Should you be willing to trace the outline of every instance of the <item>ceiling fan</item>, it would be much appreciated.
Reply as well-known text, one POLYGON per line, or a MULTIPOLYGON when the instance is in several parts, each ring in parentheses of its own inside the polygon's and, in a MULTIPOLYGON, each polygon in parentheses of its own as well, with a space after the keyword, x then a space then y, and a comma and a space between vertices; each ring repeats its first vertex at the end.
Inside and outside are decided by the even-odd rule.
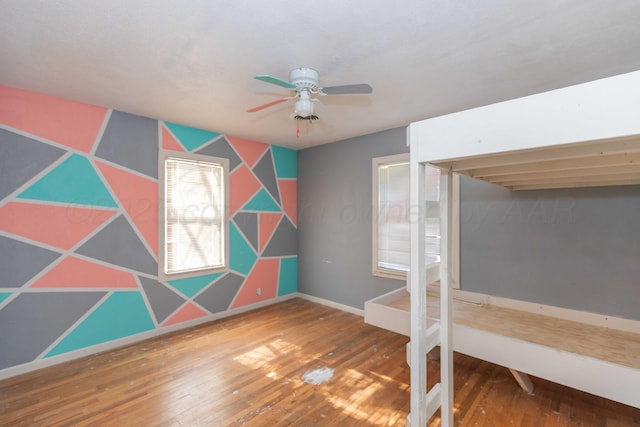
POLYGON ((269 102, 247 110, 247 112, 256 112, 267 108, 293 99, 297 99, 294 108, 294 113, 291 117, 297 120, 305 120, 310 121, 319 119, 314 113, 314 102, 319 101, 312 96, 339 95, 368 94, 372 93, 372 87, 367 84, 353 84, 336 86, 322 87, 318 86, 319 78, 319 74, 315 69, 301 67, 291 70, 289 74, 289 82, 269 75, 258 75, 254 76, 255 79, 286 88, 294 92, 291 96, 280 98, 274 101, 269 102))

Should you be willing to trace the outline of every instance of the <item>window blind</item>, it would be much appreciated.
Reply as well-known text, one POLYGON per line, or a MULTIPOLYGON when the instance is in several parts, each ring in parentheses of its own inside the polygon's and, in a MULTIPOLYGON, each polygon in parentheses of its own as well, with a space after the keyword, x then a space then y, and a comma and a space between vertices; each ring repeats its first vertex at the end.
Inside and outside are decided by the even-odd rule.
POLYGON ((165 163, 165 274, 171 274, 220 267, 225 265, 225 234, 223 228, 225 192, 223 165, 219 164, 180 159, 168 158, 165 163))
MULTIPOLYGON (((410 166, 408 162, 396 162, 378 166, 378 204, 377 208, 378 218, 378 239, 377 260, 379 268, 404 272, 409 271, 410 261, 410 207, 409 203, 410 189, 410 166)), ((428 263, 439 260, 440 248, 440 226, 438 201, 439 193, 439 170, 435 168, 427 168, 426 176, 425 197, 427 201, 424 211, 426 216, 425 239, 425 252, 428 263)))

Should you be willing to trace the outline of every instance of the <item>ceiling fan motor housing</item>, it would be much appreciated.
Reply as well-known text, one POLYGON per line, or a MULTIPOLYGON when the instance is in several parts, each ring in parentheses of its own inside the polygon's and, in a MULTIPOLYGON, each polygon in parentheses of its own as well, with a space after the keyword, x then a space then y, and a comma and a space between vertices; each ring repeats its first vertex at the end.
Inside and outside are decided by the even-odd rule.
POLYGON ((298 90, 303 89, 307 89, 312 92, 316 92, 318 89, 319 74, 316 70, 309 68, 297 68, 290 71, 289 79, 290 83, 296 86, 298 90))

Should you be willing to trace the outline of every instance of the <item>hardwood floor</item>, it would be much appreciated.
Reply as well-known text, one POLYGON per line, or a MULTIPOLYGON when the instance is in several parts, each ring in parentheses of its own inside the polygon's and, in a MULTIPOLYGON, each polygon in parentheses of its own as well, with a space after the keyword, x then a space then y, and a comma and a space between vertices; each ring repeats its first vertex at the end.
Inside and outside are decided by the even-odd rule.
MULTIPOLYGON (((287 426, 379 426, 404 425, 409 408, 409 370, 405 362, 406 337, 364 324, 361 317, 299 299, 293 300, 115 350, 6 380, 0 382, 0 426, 48 426, 87 425, 150 426, 287 426), (329 381, 319 385, 306 384, 301 378, 304 373, 319 368, 333 368, 335 374, 329 381)), ((455 400, 456 424, 460 426, 640 426, 640 410, 618 404, 532 377, 536 390, 531 397, 521 390, 505 368, 456 354, 455 400)), ((438 381, 437 362, 430 365, 429 384, 438 381)), ((429 424, 434 427, 440 424, 436 414, 429 424)))

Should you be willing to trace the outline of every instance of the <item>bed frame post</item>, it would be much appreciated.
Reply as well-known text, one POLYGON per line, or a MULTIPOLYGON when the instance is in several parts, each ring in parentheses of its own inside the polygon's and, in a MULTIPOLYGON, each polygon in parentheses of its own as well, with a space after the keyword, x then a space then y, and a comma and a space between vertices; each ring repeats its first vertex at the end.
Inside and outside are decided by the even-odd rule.
POLYGON ((440 265, 438 270, 427 269, 425 254, 425 230, 426 208, 425 187, 426 165, 415 160, 413 149, 410 165, 411 171, 411 269, 409 277, 410 284, 411 314, 410 344, 408 347, 411 372, 411 408, 407 423, 412 426, 424 426, 439 406, 441 410, 441 426, 451 427, 453 423, 453 384, 452 307, 451 278, 453 257, 451 256, 452 193, 452 171, 441 172, 439 201, 440 209, 440 265), (427 286, 440 278, 440 321, 427 328, 427 286), (441 381, 427 391, 427 352, 440 344, 441 381))
POLYGON ((410 343, 410 372, 411 392, 410 413, 408 419, 408 424, 415 427, 425 427, 427 420, 427 406, 426 389, 427 385, 426 352, 426 321, 427 317, 426 296, 425 233, 424 209, 425 205, 424 189, 425 173, 425 166, 415 160, 415 150, 411 150, 410 163, 410 202, 411 256, 410 263, 411 267, 410 282, 411 314, 410 343))
POLYGON ((453 396, 454 392, 453 385, 453 318, 452 295, 452 273, 454 269, 454 258, 451 251, 454 246, 452 240, 453 208, 453 175, 451 170, 442 170, 440 184, 440 251, 441 257, 440 266, 440 322, 441 342, 440 346, 441 386, 441 425, 445 427, 454 426, 453 411, 453 396))

